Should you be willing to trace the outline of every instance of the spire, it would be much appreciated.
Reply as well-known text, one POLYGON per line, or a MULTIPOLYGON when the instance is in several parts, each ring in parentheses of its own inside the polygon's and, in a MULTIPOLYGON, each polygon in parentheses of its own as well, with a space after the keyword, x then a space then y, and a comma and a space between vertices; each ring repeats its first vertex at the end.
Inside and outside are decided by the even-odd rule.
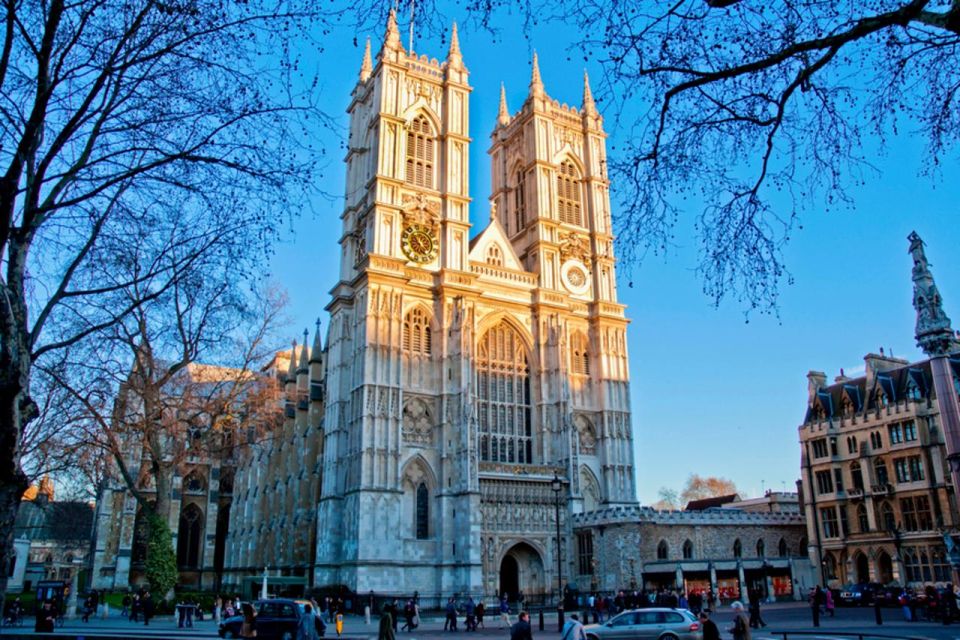
POLYGON ((460 71, 465 70, 460 49, 457 24, 453 22, 452 27, 450 45, 447 60, 447 71, 453 70, 460 71))
POLYGON ((596 115, 597 111, 589 82, 589 78, 586 70, 584 70, 583 108, 582 109, 584 114, 591 115, 596 115))
POLYGON ((307 344, 309 335, 307 330, 305 327, 303 334, 304 338, 303 342, 303 346, 300 352, 299 364, 298 367, 298 373, 303 372, 307 370, 309 361, 307 344))
POLYGON ((532 68, 532 74, 529 89, 530 96, 541 97, 544 95, 544 86, 541 77, 538 61, 538 57, 536 52, 533 53, 532 68))
POLYGON ((403 51, 402 43, 401 41, 396 19, 396 11, 392 8, 389 13, 383 48, 398 51, 403 51))
POLYGON ((501 87, 499 107, 498 117, 497 120, 499 126, 504 126, 510 123, 510 116, 507 105, 504 83, 501 83, 501 87))
POLYGON ((316 326, 310 361, 313 362, 320 362, 322 350, 321 327, 321 322, 318 317, 316 321, 316 326))
POLYGON ((915 336, 919 347, 929 356, 942 356, 955 350, 959 347, 949 319, 943 310, 941 297, 935 283, 925 255, 924 243, 914 230, 907 238, 910 242, 909 252, 913 258, 912 280, 914 284, 913 305, 917 313, 915 336))
POLYGON ((295 380, 296 374, 296 365, 297 343, 294 339, 291 344, 292 344, 291 352, 287 374, 287 381, 289 382, 295 380))
POLYGON ((360 81, 364 82, 369 79, 372 73, 371 43, 369 36, 366 41, 365 49, 360 72, 360 81))

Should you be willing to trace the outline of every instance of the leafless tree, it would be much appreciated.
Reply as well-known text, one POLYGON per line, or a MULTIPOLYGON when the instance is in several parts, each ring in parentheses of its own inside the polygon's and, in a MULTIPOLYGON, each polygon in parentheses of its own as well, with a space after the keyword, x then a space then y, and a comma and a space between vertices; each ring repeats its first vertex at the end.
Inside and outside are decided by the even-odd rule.
MULTIPOLYGON (((36 362, 55 372, 60 353, 107 329, 183 281, 181 275, 206 254, 215 253, 232 264, 238 277, 250 273, 269 246, 274 229, 313 194, 318 154, 311 144, 324 113, 315 108, 312 79, 305 76, 299 52, 310 52, 311 34, 322 33, 332 15, 320 13, 327 5, 306 0, 124 0, 47 0, 3 0, 0 58, 0 556, 6 562, 12 552, 13 522, 29 477, 23 455, 39 451, 29 440, 28 426, 43 412, 42 389, 32 387, 36 362)), ((0 575, 0 597, 7 579, 0 575)))

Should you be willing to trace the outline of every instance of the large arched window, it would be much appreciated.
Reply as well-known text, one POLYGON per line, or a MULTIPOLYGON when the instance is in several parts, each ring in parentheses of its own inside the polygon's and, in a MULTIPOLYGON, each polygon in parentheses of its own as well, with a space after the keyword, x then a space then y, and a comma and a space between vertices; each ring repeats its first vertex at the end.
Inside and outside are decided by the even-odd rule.
POLYGON ((577 332, 571 336, 571 369, 573 374, 586 376, 590 376, 589 347, 589 341, 583 333, 577 332))
POLYGON ((183 509, 180 516, 178 533, 177 554, 178 567, 185 569, 191 569, 198 568, 200 563, 200 549, 202 537, 203 513, 197 505, 191 504, 183 509))
POLYGON ((557 173, 557 204, 559 221, 583 227, 579 173, 574 165, 569 160, 561 163, 557 173))
POLYGON ((669 548, 668 544, 665 540, 661 540, 658 545, 657 550, 657 556, 658 560, 665 560, 669 558, 669 548))
POLYGON ((684 543, 682 549, 683 559, 693 559, 693 544, 691 540, 687 539, 684 543))
POLYGON ((403 350, 416 355, 430 356, 431 352, 431 340, 429 319, 425 311, 420 307, 416 307, 406 314, 403 322, 402 345, 403 350))
POLYGON ((429 122, 425 116, 421 115, 413 120, 407 128, 406 174, 405 181, 411 185, 433 189, 434 185, 435 146, 436 142, 429 122))
POLYGON ((861 503, 856 508, 856 512, 859 530, 860 533, 865 533, 869 532, 869 523, 867 511, 865 505, 861 503))
POLYGON ((427 539, 429 536, 429 493, 425 483, 420 483, 417 487, 416 494, 415 519, 416 539, 427 539))
POLYGON ((530 375, 525 346, 516 331, 507 322, 503 322, 488 330, 480 340, 477 351, 477 384, 476 389, 481 460, 499 462, 532 463, 534 451, 530 413, 530 375))

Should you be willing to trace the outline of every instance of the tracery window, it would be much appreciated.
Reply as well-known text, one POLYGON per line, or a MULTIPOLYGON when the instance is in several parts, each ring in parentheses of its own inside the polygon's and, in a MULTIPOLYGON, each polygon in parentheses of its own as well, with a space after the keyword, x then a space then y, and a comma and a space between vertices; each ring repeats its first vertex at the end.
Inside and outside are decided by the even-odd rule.
POLYGON ((408 125, 407 134, 406 169, 405 183, 432 189, 434 188, 434 171, 436 142, 430 124, 425 116, 419 115, 408 125))
POLYGON ((668 559, 669 555, 669 548, 667 543, 665 540, 661 540, 658 545, 657 550, 657 556, 658 560, 664 560, 668 559))
POLYGON ((589 341, 583 333, 577 332, 572 335, 571 342, 571 369, 573 374, 586 376, 590 376, 589 347, 589 341))
POLYGON ((431 352, 431 340, 429 320, 425 311, 419 306, 407 313, 404 319, 402 334, 402 349, 416 355, 430 356, 431 352))
POLYGON ((477 368, 477 400, 481 459, 487 461, 529 464, 533 462, 533 445, 531 419, 530 375, 525 346, 516 331, 505 321, 487 331, 478 343, 477 368))
POLYGON ((429 493, 425 483, 420 483, 417 488, 416 493, 415 517, 416 535, 416 539, 427 539, 429 536, 429 493))
POLYGON ((495 244, 492 244, 488 246, 486 254, 486 263, 496 266, 503 266, 504 262, 502 252, 499 246, 495 244))
POLYGON ((562 222, 583 227, 579 173, 576 168, 571 162, 567 161, 561 163, 557 173, 557 198, 558 218, 562 222))
POLYGON ((182 485, 185 493, 194 494, 202 494, 206 488, 206 483, 202 473, 198 470, 193 470, 183 480, 182 485))
POLYGON ((178 566, 182 568, 199 568, 203 513, 196 504, 190 504, 181 511, 179 523, 177 551, 177 558, 178 566))
POLYGON ((514 233, 518 233, 523 227, 525 223, 525 189, 523 171, 521 170, 516 173, 516 185, 514 191, 514 204, 515 224, 514 233))

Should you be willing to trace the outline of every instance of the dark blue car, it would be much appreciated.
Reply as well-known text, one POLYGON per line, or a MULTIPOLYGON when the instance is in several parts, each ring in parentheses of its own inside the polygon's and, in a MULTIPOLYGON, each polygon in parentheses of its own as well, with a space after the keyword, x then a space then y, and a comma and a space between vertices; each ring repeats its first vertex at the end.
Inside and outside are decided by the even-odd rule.
MULTIPOLYGON (((256 628, 258 640, 294 640, 300 619, 305 613, 305 605, 310 603, 305 600, 281 599, 272 599, 268 600, 258 600, 252 604, 256 613, 256 628)), ((227 618, 221 622, 218 631, 221 638, 239 638, 243 619, 242 615, 227 618)), ((323 636, 325 632, 326 627, 321 618, 312 612, 318 635, 323 636)))

